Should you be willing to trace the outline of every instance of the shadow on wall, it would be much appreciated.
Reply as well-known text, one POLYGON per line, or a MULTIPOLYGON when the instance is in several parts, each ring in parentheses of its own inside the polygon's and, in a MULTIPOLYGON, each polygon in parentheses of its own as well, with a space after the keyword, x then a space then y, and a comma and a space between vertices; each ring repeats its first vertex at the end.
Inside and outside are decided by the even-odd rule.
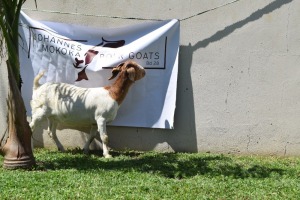
POLYGON ((235 31, 235 30, 240 28, 249 23, 255 21, 259 19, 264 15, 268 14, 280 8, 284 5, 289 3, 293 1, 294 0, 275 0, 261 9, 259 9, 253 13, 248 17, 231 25, 224 28, 224 29, 217 32, 215 34, 208 38, 198 42, 192 47, 193 51, 193 52, 200 48, 204 48, 206 47, 211 43, 218 41, 226 37, 235 31))
MULTIPOLYGON (((195 111, 194 106, 194 98, 191 72, 193 57, 193 55, 198 49, 207 47, 211 43, 216 42, 228 36, 236 30, 251 22, 255 21, 268 14, 280 8, 284 5, 293 1, 289 0, 284 1, 280 0, 275 0, 261 9, 259 9, 246 18, 226 27, 222 30, 218 31, 210 37, 198 42, 194 45, 182 46, 180 48, 178 80, 177 98, 175 118, 175 129, 173 130, 142 129, 138 128, 135 129, 131 128, 122 128, 121 133, 119 128, 115 127, 108 127, 108 133, 111 139, 112 147, 124 149, 125 147, 142 150, 151 150, 162 144, 159 150, 167 150, 186 152, 197 152, 198 149, 197 144, 197 134, 199 138, 201 133, 196 133, 195 111)), ((201 115, 201 113, 197 113, 197 115, 201 115)))

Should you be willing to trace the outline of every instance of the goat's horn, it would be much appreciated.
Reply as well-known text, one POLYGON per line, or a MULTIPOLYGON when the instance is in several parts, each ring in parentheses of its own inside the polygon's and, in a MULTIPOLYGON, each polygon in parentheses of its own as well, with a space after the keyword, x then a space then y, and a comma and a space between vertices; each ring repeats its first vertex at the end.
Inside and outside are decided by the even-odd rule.
POLYGON ((123 63, 122 63, 117 66, 118 67, 113 68, 112 73, 112 75, 108 80, 114 79, 118 74, 121 70, 121 67, 125 64, 123 63))
POLYGON ((112 71, 112 76, 107 80, 110 80, 116 77, 120 71, 119 69, 115 69, 115 67, 112 71))

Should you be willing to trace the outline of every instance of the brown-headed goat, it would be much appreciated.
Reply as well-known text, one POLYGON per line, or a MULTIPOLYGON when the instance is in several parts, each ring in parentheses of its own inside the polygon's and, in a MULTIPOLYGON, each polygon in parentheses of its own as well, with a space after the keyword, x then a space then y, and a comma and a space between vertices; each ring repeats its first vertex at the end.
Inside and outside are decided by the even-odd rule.
POLYGON ((129 89, 132 84, 145 76, 145 69, 133 61, 127 61, 119 65, 112 70, 112 77, 108 79, 110 80, 118 76, 118 77, 114 83, 108 86, 95 88, 83 88, 64 83, 50 83, 50 82, 40 85, 39 82, 44 73, 40 73, 34 78, 33 85, 33 92, 31 104, 32 112, 32 119, 30 126, 33 132, 37 123, 38 123, 45 119, 48 119, 48 132, 56 144, 60 151, 64 151, 64 148, 56 136, 56 130, 58 123, 61 123, 67 125, 83 127, 90 126, 91 129, 89 137, 83 149, 86 154, 89 150, 89 145, 95 137, 98 129, 103 145, 103 155, 107 158, 111 157, 108 150, 108 138, 105 125, 115 119, 117 112, 129 89))

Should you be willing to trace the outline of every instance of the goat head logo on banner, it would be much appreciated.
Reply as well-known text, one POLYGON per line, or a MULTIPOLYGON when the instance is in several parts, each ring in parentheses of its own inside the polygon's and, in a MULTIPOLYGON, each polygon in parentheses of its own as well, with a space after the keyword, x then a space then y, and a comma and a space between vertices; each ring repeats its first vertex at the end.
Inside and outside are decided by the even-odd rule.
POLYGON ((78 73, 78 77, 76 81, 87 80, 88 80, 88 78, 85 71, 87 67, 92 61, 94 58, 99 52, 100 51, 94 50, 98 47, 114 48, 118 48, 124 46, 125 42, 125 40, 110 41, 106 40, 102 37, 102 42, 98 44, 92 48, 87 51, 84 55, 85 56, 84 60, 81 60, 76 57, 75 59, 75 63, 73 63, 73 65, 76 69, 80 69, 82 70, 78 73))

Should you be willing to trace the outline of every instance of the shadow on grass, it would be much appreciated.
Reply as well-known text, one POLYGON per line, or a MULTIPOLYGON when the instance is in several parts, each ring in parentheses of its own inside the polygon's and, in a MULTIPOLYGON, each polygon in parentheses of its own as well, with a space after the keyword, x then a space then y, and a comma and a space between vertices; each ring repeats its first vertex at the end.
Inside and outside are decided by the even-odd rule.
POLYGON ((154 174, 169 178, 177 178, 175 179, 189 178, 198 175, 204 175, 209 177, 222 176, 245 179, 243 178, 267 178, 273 175, 281 176, 285 174, 285 170, 278 168, 265 166, 253 163, 244 164, 228 156, 207 154, 203 155, 195 154, 160 153, 148 153, 126 152, 123 153, 113 152, 114 159, 107 159, 103 158, 101 152, 94 152, 90 155, 82 155, 82 151, 74 150, 66 152, 66 154, 53 152, 54 156, 51 160, 40 162, 36 169, 47 170, 74 169, 85 172, 101 170, 131 172, 137 172, 154 174))

